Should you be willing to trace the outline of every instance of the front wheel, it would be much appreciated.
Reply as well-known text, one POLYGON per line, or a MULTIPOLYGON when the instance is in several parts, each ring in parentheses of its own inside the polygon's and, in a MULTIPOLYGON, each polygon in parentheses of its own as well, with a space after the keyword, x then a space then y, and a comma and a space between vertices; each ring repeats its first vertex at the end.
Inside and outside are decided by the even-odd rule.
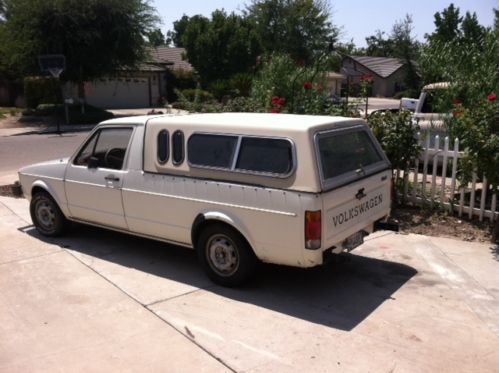
POLYGON ((199 259, 201 263, 211 280, 218 284, 231 287, 240 285, 251 277, 255 271, 257 262, 257 258, 244 238, 236 231, 226 226, 218 224, 214 224, 209 226, 202 231, 196 247, 199 259))
POLYGON ((68 222, 64 215, 57 204, 49 194, 45 192, 38 192, 32 197, 30 205, 30 214, 33 222, 38 231, 44 236, 53 237, 59 236, 64 232, 68 225, 68 222))

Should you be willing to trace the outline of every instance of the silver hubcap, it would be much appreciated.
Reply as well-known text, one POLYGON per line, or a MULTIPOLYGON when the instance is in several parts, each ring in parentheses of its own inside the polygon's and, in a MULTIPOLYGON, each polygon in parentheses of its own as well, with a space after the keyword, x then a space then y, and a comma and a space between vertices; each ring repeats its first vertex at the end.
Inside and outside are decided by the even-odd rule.
POLYGON ((44 230, 50 231, 54 229, 55 225, 56 216, 52 206, 49 202, 45 201, 40 201, 36 207, 36 216, 39 223, 44 230))
POLYGON ((214 271, 223 276, 230 276, 238 269, 239 263, 239 257, 234 244, 227 236, 220 234, 211 237, 207 244, 207 250, 208 262, 214 271))

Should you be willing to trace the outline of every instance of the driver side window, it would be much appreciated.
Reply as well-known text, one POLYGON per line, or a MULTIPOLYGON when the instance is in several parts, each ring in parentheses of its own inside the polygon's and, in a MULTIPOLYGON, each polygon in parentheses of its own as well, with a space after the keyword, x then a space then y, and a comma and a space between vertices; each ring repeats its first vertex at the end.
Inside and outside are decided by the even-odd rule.
POLYGON ((125 156, 132 132, 132 128, 105 128, 96 132, 83 148, 75 159, 74 164, 82 166, 88 166, 90 162, 97 165, 98 168, 105 168, 118 170, 122 169, 125 156))

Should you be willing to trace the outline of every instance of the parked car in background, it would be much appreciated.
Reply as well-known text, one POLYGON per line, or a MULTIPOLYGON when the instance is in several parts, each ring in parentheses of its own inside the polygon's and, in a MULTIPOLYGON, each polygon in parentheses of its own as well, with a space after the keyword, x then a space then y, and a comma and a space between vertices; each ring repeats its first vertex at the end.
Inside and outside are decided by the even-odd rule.
POLYGON ((418 103, 418 99, 410 98, 401 98, 400 103, 400 109, 403 110, 408 110, 414 112, 416 109, 418 103))
POLYGON ((68 158, 28 166, 18 171, 24 195, 30 200, 30 210, 33 223, 41 234, 51 236, 62 234, 69 221, 80 222, 196 249, 200 261, 210 278, 220 284, 230 286, 238 285, 250 277, 258 261, 301 267, 312 267, 323 264, 329 255, 351 250, 363 243, 364 237, 373 231, 376 223, 386 218, 390 213, 391 170, 390 163, 365 122, 360 119, 336 117, 275 114, 230 114, 226 113, 177 116, 149 116, 115 119, 98 125, 74 154, 68 158))
POLYGON ((442 138, 447 136, 448 132, 445 126, 445 120, 450 117, 451 108, 451 104, 445 96, 445 90, 447 90, 449 86, 449 82, 440 82, 427 85, 423 87, 413 115, 414 122, 418 124, 422 132, 426 132, 430 134, 431 142, 433 145, 435 136, 438 135, 442 138))

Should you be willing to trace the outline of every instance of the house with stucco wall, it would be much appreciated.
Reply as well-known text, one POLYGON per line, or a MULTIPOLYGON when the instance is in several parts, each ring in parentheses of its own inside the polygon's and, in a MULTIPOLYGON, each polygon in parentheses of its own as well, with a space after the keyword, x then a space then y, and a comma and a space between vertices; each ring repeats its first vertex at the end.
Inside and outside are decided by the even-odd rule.
POLYGON ((342 61, 342 67, 341 71, 345 78, 343 82, 346 86, 354 87, 359 86, 362 78, 369 75, 372 79, 372 96, 381 97, 393 97, 396 93, 406 89, 405 82, 408 71, 408 67, 406 61, 397 58, 358 56, 345 56, 342 61))
MULTIPOLYGON (((107 109, 124 108, 142 108, 155 107, 159 106, 161 102, 161 98, 166 96, 167 88, 167 70, 177 70, 192 71, 193 68, 189 62, 184 59, 185 52, 185 48, 161 47, 148 49, 148 58, 135 69, 125 69, 118 71, 112 76, 103 77, 99 79, 85 83, 85 90, 86 102, 94 106, 107 109)), ((70 95, 76 96, 76 92, 71 92, 70 95)))

